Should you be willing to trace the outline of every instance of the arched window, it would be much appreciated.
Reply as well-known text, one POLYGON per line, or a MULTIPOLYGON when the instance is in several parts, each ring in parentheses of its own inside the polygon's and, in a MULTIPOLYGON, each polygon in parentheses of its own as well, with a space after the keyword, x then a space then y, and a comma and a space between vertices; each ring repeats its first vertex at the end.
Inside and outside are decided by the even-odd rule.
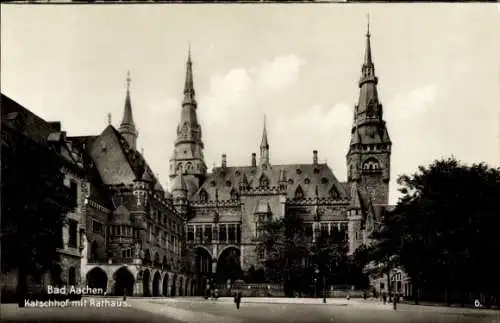
POLYGON ((188 172, 192 171, 193 170, 193 166, 191 162, 189 162, 186 164, 186 168, 185 171, 188 172))
POLYGON ((233 188, 230 193, 231 199, 232 200, 237 200, 239 197, 237 191, 233 188))
POLYGON ((264 175, 262 175, 259 181, 260 185, 260 187, 267 188, 269 187, 269 179, 264 175))
POLYGON ((334 186, 330 189, 329 194, 331 198, 338 198, 339 196, 339 194, 335 186, 334 186))
POLYGON ((375 171, 380 169, 380 163, 374 158, 368 158, 363 164, 362 169, 366 171, 375 171))
POLYGON ((183 166, 182 168, 182 163, 178 163, 176 169, 177 172, 182 172, 183 166))
POLYGON ((302 186, 298 186, 295 192, 295 199, 303 199, 304 197, 304 193, 301 187, 302 186))
POLYGON ((199 194, 200 201, 203 202, 207 202, 208 200, 208 193, 203 189, 202 189, 199 194))

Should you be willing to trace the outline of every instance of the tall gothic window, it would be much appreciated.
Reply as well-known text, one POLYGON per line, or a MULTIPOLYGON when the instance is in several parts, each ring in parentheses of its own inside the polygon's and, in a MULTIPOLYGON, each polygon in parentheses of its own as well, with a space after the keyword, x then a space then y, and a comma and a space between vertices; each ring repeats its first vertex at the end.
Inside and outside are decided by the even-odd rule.
POLYGON ((199 194, 200 201, 203 202, 207 202, 208 200, 208 193, 203 189, 202 189, 199 194))
POLYGON ((269 186, 269 179, 266 177, 268 176, 262 175, 259 182, 260 186, 260 187, 264 188, 268 188, 269 186))
POLYGON ((238 199, 238 195, 237 191, 233 188, 230 193, 231 199, 232 200, 236 200, 238 199))
POLYGON ((295 199, 303 199, 304 197, 304 193, 301 187, 302 186, 298 186, 295 192, 295 199))
POLYGON ((335 186, 332 186, 332 187, 329 192, 330 197, 333 198, 338 198, 339 196, 339 194, 335 186))
POLYGON ((188 172, 192 171, 193 167, 192 163, 190 162, 189 161, 186 165, 186 170, 184 171, 188 172))

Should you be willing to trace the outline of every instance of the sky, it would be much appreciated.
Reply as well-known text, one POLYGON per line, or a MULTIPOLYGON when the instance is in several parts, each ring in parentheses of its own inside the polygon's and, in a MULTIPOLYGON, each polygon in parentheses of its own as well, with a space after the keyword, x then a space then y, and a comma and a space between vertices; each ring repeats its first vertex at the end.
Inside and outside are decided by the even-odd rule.
POLYGON ((379 82, 379 93, 393 146, 389 203, 396 203, 400 195, 396 181, 398 175, 414 173, 419 165, 428 165, 436 159, 453 156, 467 163, 483 162, 500 167, 500 7, 496 4, 399 4, 343 5, 316 4, 182 5, 1 5, 1 92, 48 121, 59 120, 69 136, 100 134, 107 125, 110 112, 113 126, 118 127, 123 114, 127 70, 131 73, 131 96, 134 118, 139 131, 138 146, 163 184, 168 186, 169 161, 180 116, 187 55, 189 44, 192 52, 194 79, 207 166, 221 165, 221 154, 227 154, 228 165, 249 165, 253 151, 258 154, 265 114, 267 121, 271 163, 311 163, 313 150, 319 150, 319 161, 326 161, 340 181, 346 178, 346 155, 364 52, 367 17, 369 13, 373 58, 379 82))

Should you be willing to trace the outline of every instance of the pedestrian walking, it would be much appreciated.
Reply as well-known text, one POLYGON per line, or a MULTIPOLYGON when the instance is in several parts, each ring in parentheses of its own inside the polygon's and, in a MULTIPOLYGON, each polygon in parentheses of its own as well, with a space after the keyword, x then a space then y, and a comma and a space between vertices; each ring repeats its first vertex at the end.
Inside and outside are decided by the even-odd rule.
POLYGON ((397 292, 394 296, 393 294, 393 309, 396 310, 397 310, 398 294, 397 292))
POLYGON ((234 297, 234 301, 236 305, 236 307, 239 311, 241 300, 241 292, 237 291, 236 290, 234 297))
POLYGON ((387 295, 385 291, 384 291, 382 296, 384 305, 387 303, 387 295))

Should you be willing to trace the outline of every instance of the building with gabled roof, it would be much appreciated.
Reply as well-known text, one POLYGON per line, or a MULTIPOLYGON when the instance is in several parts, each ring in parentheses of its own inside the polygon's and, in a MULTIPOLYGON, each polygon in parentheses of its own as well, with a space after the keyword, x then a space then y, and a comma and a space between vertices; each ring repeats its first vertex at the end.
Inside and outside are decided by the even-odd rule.
POLYGON ((170 177, 174 183, 174 203, 187 219, 187 248, 194 260, 198 277, 210 277, 215 274, 221 280, 237 280, 238 265, 243 272, 252 267, 259 268, 266 257, 257 247, 259 240, 259 227, 262 221, 284 217, 293 213, 300 214, 305 222, 310 241, 314 242, 320 234, 347 236, 350 255, 363 243, 369 243, 369 234, 374 229, 379 209, 384 208, 388 203, 390 171, 391 142, 383 116, 383 107, 379 99, 377 90, 378 80, 372 58, 369 29, 366 36, 366 45, 359 83, 359 98, 355 106, 351 137, 346 158, 348 176, 345 182, 339 181, 328 164, 318 162, 318 150, 313 150, 311 163, 276 165, 272 163, 270 144, 265 120, 261 139, 259 159, 256 153, 249 154, 249 165, 230 165, 226 154, 222 153, 220 166, 214 167, 209 173, 203 155, 204 143, 202 139, 202 129, 198 122, 191 53, 188 54, 184 94, 173 153, 170 162, 170 177))
MULTIPOLYGON (((128 75, 122 123, 117 129, 111 123, 98 135, 69 137, 55 123, 37 122, 39 118, 26 112, 10 111, 6 116, 30 135, 40 134, 41 141, 56 143, 67 148, 66 156, 82 170, 75 185, 80 203, 78 210, 80 218, 78 283, 104 289, 108 294, 159 296, 190 295, 204 291, 207 278, 215 276, 223 281, 240 279, 241 272, 262 266, 267 256, 258 248, 261 224, 265 221, 281 218, 291 214, 299 214, 304 221, 308 242, 313 243, 321 234, 347 238, 350 255, 362 244, 369 244, 369 237, 388 202, 390 171, 391 144, 377 90, 378 80, 372 58, 369 30, 366 36, 366 49, 359 82, 359 98, 355 105, 351 136, 346 155, 347 180, 339 180, 327 163, 319 163, 317 150, 312 150, 311 163, 273 164, 265 118, 258 160, 256 153, 249 153, 248 165, 230 165, 224 152, 221 157, 221 164, 209 171, 205 162, 201 127, 198 121, 191 52, 188 53, 183 98, 172 156, 169 160, 171 191, 163 187, 144 157, 137 149, 138 132, 134 119, 130 88, 130 75, 128 75)), ((304 264, 312 263, 310 259, 304 259, 304 264)))

